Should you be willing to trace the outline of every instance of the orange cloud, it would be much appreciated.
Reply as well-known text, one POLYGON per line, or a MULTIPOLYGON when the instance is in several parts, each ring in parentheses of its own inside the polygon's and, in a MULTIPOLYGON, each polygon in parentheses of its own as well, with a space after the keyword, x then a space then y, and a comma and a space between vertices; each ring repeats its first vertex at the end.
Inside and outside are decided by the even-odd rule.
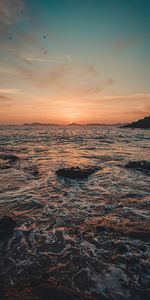
MULTIPOLYGON (((9 94, 22 94, 22 92, 20 90, 16 89, 6 89, 0 88, 0 93, 9 94)), ((4 97, 5 97, 5 96, 4 95, 4 97)))
POLYGON ((12 99, 6 96, 0 95, 0 107, 7 107, 11 105, 12 103, 12 99))

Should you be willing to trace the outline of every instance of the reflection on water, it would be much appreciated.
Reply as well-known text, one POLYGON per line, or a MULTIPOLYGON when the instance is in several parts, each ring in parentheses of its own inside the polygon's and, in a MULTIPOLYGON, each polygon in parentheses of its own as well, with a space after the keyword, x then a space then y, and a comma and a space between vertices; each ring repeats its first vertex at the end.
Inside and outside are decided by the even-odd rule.
MULTIPOLYGON (((124 166, 128 161, 137 160, 150 160, 150 150, 149 146, 150 136, 149 131, 143 130, 122 129, 115 127, 74 126, 40 127, 23 127, 0 127, 0 154, 16 154, 20 159, 5 169, 0 168, 0 201, 1 215, 10 214, 17 220, 17 226, 9 240, 0 240, 0 252, 2 258, 0 262, 0 286, 9 293, 13 293, 18 300, 16 291, 19 285, 30 288, 30 294, 24 299, 51 299, 44 295, 40 296, 40 284, 47 288, 57 283, 70 294, 69 298, 64 295, 64 300, 71 299, 149 299, 150 274, 149 255, 149 226, 150 180, 148 174, 132 170, 127 170, 124 166), (103 168, 82 182, 58 178, 55 174, 57 169, 69 166, 91 167, 96 166, 103 168)), ((49 289, 48 296, 53 297, 49 289)))

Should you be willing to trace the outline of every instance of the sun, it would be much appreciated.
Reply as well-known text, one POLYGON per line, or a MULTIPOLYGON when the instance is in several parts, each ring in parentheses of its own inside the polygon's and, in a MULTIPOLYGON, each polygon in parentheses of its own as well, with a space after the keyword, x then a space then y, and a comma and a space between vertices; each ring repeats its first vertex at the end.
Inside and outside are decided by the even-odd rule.
POLYGON ((82 116, 81 112, 77 111, 71 111, 65 114, 65 119, 68 124, 70 124, 74 123, 79 122, 80 118, 81 120, 81 114, 82 116))

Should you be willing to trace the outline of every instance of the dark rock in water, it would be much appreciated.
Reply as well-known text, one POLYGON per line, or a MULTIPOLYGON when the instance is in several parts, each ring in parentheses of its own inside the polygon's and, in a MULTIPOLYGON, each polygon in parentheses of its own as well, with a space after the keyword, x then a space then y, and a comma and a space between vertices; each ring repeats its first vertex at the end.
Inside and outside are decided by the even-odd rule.
POLYGON ((16 226, 17 225, 15 220, 12 217, 8 216, 4 216, 4 217, 0 219, 0 237, 3 237, 8 236, 12 234, 13 230, 16 226))
POLYGON ((36 169, 35 167, 32 171, 33 176, 37 177, 39 174, 37 167, 36 169))
POLYGON ((0 286, 0 298, 1 300, 5 300, 4 293, 2 289, 1 288, 0 286))
POLYGON ((12 164, 14 164, 19 158, 17 156, 9 154, 8 155, 6 154, 0 154, 0 169, 6 169, 11 168, 12 164))
POLYGON ((13 163, 17 161, 16 160, 20 159, 15 155, 8 154, 10 155, 1 154, 0 157, 0 159, 7 160, 8 160, 13 163))
POLYGON ((101 168, 97 168, 95 167, 82 169, 79 167, 72 167, 70 168, 65 168, 57 170, 56 173, 59 177, 60 176, 67 178, 74 179, 81 179, 79 180, 85 179, 90 175, 91 175, 100 169, 101 168))
POLYGON ((135 122, 133 122, 129 124, 122 126, 120 127, 125 128, 136 128, 149 129, 150 127, 150 116, 148 116, 143 119, 141 119, 135 122))
POLYGON ((90 296, 89 294, 84 294, 80 292, 78 292, 70 288, 63 286, 58 283, 56 284, 58 285, 51 283, 54 279, 50 279, 48 283, 41 282, 34 286, 30 285, 30 282, 28 281, 23 282, 17 286, 15 284, 15 287, 10 287, 10 284, 9 286, 1 287, 1 283, 0 286, 0 300, 21 300, 19 299, 26 300, 77 300, 96 300, 98 299, 94 296, 90 296))
MULTIPOLYGON (((43 287, 40 289, 40 293, 45 300, 47 299, 48 300, 48 299, 61 300, 59 299, 64 300, 76 300, 77 295, 74 295, 64 289, 51 287, 43 287)), ((82 298, 77 298, 80 299, 82 298)))
POLYGON ((127 169, 131 169, 140 171, 148 173, 150 173, 150 162, 148 161, 142 160, 144 161, 132 161, 126 164, 125 166, 127 169))
POLYGON ((96 300, 96 299, 93 295, 93 297, 87 294, 82 294, 82 292, 76 291, 68 287, 64 286, 57 282, 57 283, 53 281, 55 280, 51 279, 48 281, 49 282, 44 284, 44 283, 39 286, 36 287, 36 290, 41 297, 42 295, 42 299, 45 300, 51 300, 49 299, 58 300, 96 300))

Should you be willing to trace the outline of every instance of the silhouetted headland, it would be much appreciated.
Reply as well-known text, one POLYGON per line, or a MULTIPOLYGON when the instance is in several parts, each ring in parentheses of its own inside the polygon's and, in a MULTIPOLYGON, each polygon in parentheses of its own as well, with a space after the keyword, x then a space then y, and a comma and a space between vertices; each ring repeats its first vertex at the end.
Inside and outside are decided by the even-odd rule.
POLYGON ((129 123, 131 124, 123 125, 122 128, 136 128, 149 129, 150 127, 150 116, 148 116, 143 119, 141 119, 135 122, 129 123))

